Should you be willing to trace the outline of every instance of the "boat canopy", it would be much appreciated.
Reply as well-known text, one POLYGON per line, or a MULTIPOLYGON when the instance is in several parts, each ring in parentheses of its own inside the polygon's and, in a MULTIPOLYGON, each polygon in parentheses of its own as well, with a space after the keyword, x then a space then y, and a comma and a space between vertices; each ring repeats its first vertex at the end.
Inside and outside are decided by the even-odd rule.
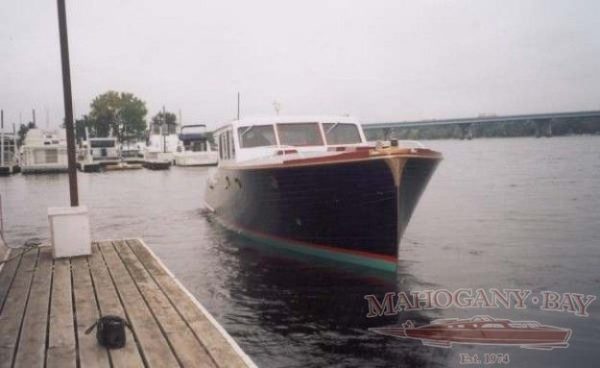
POLYGON ((206 130, 206 124, 195 124, 191 125, 182 126, 179 135, 179 139, 185 143, 192 141, 204 141, 208 139, 208 134, 206 130))

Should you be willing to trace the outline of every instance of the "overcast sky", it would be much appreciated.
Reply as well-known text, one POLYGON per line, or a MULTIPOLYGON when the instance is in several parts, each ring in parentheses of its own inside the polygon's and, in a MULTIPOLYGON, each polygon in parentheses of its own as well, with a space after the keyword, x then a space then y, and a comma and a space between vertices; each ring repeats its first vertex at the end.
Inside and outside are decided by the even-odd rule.
MULTIPOLYGON (((242 116, 274 114, 273 101, 281 103, 281 114, 352 114, 367 122, 474 116, 483 113, 507 114, 600 109, 600 1, 525 1, 445 1, 255 0, 251 1, 147 0, 67 0, 74 104, 76 117, 88 112, 93 97, 108 90, 132 92, 147 103, 150 118, 164 105, 172 112, 182 111, 184 124, 205 122, 212 126, 236 116, 236 92, 242 93, 242 116)), ((30 120, 32 107, 36 109, 38 125, 45 128, 47 110, 51 127, 61 123, 63 110, 56 0, 0 0, 0 105, 5 111, 6 123, 30 120)))

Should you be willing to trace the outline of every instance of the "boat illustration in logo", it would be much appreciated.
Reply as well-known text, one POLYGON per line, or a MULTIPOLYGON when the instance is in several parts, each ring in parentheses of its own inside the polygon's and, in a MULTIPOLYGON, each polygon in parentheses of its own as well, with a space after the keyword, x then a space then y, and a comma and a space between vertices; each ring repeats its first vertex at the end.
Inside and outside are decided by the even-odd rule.
POLYGON ((455 318, 434 320, 429 324, 416 327, 410 319, 400 325, 393 325, 369 329, 379 334, 397 337, 421 340, 424 345, 449 348, 454 344, 510 345, 531 349, 551 350, 555 348, 565 348, 569 346, 568 341, 572 333, 571 329, 562 328, 548 325, 543 325, 536 321, 514 321, 506 319, 496 319, 489 316, 475 316, 469 319, 461 319, 455 318))

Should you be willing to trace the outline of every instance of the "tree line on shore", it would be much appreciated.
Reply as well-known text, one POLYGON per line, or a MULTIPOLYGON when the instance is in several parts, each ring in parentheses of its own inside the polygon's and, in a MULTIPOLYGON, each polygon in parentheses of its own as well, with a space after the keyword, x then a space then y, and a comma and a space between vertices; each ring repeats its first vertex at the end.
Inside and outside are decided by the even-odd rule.
MULTIPOLYGON (((148 111, 145 102, 131 93, 125 92, 108 91, 94 98, 90 105, 90 111, 75 121, 76 140, 82 140, 87 138, 86 133, 91 137, 104 137, 113 136, 123 142, 140 140, 145 138, 148 130, 148 126, 146 118, 148 111)), ((167 111, 160 111, 151 118, 150 123, 154 130, 160 130, 161 125, 166 124, 165 132, 174 133, 178 122, 175 114, 167 111)), ((18 131, 19 144, 22 144, 28 130, 36 128, 36 123, 32 121, 25 124, 21 124, 18 131)))

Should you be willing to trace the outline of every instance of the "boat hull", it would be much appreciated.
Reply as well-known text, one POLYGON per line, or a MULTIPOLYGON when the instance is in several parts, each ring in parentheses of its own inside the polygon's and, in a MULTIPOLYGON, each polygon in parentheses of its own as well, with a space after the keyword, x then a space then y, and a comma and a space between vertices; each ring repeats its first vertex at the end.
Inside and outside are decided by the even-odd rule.
POLYGON ((565 344, 569 337, 569 331, 562 329, 491 329, 485 330, 479 329, 459 331, 450 331, 443 329, 427 328, 429 329, 410 329, 406 330, 406 337, 428 341, 437 341, 461 343, 482 344, 493 344, 536 345, 549 346, 553 344, 565 344))
POLYGON ((21 167, 21 172, 24 174, 38 174, 59 173, 64 173, 68 172, 68 166, 64 165, 50 165, 25 165, 21 167))
MULTIPOLYGON (((550 350, 556 348, 564 348, 569 346, 568 342, 571 335, 571 330, 552 326, 541 326, 533 328, 511 328, 504 324, 499 328, 477 328, 472 324, 463 324, 468 328, 450 328, 446 325, 429 325, 416 328, 408 328, 398 325, 373 328, 374 332, 384 335, 420 340, 424 345, 449 348, 454 344, 501 345, 513 345, 531 349, 550 350)), ((457 327, 455 323, 453 327, 457 327)))
POLYGON ((171 165, 171 161, 160 161, 148 160, 143 162, 142 166, 147 169, 152 170, 166 170, 170 169, 171 165))
POLYGON ((185 152, 183 153, 178 153, 174 154, 174 161, 176 166, 213 166, 217 165, 218 159, 216 152, 185 152))
POLYGON ((16 165, 7 165, 3 166, 0 166, 0 176, 7 176, 13 174, 19 173, 21 170, 20 171, 20 166, 16 165))
POLYGON ((439 162, 439 158, 429 158, 392 156, 345 162, 321 162, 313 164, 254 168, 219 168, 209 181, 205 197, 207 206, 224 226, 241 234, 271 245, 305 253, 386 270, 395 270, 400 240, 422 192, 439 162))

